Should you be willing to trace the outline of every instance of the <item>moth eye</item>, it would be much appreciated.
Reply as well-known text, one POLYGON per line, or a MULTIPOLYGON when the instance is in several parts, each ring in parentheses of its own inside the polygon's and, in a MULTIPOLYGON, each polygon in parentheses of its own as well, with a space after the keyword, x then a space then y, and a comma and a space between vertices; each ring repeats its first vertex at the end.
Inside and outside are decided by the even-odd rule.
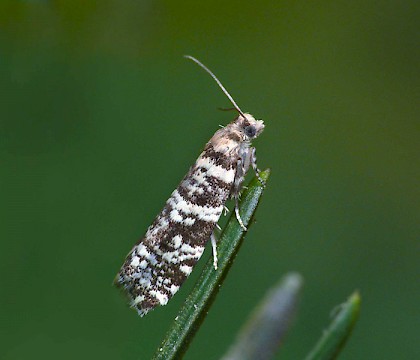
POLYGON ((255 136, 256 132, 256 128, 254 126, 250 125, 245 127, 245 133, 248 137, 252 137, 251 138, 255 136))

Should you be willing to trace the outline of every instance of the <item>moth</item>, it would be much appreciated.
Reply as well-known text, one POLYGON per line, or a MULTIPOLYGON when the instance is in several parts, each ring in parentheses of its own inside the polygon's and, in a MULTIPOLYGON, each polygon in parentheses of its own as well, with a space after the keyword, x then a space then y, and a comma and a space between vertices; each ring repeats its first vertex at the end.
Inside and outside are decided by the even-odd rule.
POLYGON ((207 241, 211 239, 215 269, 217 269, 217 254, 215 230, 218 221, 223 211, 228 210, 224 205, 229 198, 235 199, 235 215, 241 227, 246 230, 239 213, 238 202, 243 180, 249 168, 253 168, 261 182, 256 162, 256 151, 250 142, 260 135, 264 128, 263 120, 257 120, 251 115, 242 111, 213 72, 194 57, 187 55, 185 57, 193 61, 206 71, 216 82, 238 112, 238 116, 226 126, 219 129, 207 143, 196 161, 166 202, 162 210, 157 216, 145 234, 128 254, 114 282, 127 293, 132 308, 136 309, 139 315, 143 316, 159 305, 166 305, 168 301, 179 289, 182 284, 190 274, 203 252, 207 241))

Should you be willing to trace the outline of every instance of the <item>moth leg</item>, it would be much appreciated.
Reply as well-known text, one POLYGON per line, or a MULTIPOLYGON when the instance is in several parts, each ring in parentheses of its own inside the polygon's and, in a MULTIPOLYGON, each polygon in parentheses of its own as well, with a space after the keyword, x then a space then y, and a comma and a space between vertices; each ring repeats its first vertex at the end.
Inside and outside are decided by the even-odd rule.
POLYGON ((213 261, 214 269, 217 270, 218 268, 217 248, 216 243, 216 237, 214 231, 211 235, 211 240, 213 255, 213 261))
POLYGON ((239 211, 239 201, 240 195, 241 185, 244 179, 246 173, 249 166, 249 162, 239 159, 237 162, 237 169, 233 185, 231 192, 231 197, 235 199, 235 214, 238 221, 241 227, 244 231, 248 231, 244 224, 240 216, 239 211))
POLYGON ((235 199, 235 214, 238 221, 241 227, 244 231, 247 231, 247 229, 245 225, 244 225, 239 213, 239 200, 237 196, 235 199))
POLYGON ((257 166, 256 150, 253 146, 251 149, 251 154, 250 158, 252 167, 254 170, 259 181, 262 185, 264 188, 266 185, 266 184, 264 180, 260 177, 260 171, 257 166))

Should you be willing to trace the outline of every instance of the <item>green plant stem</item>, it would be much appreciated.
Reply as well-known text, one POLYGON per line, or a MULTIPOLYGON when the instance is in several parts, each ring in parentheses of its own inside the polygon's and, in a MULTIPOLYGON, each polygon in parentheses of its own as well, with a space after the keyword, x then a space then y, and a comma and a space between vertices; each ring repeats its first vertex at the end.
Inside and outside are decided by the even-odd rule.
POLYGON ((345 303, 340 306, 329 327, 323 334, 323 335, 305 360, 330 360, 335 359, 343 348, 353 329, 359 315, 361 299, 358 292, 354 292, 345 303))
MULTIPOLYGON (((236 219, 234 211, 232 211, 230 218, 222 233, 217 245, 218 255, 218 268, 216 271, 213 266, 213 257, 210 257, 205 266, 200 277, 183 305, 165 338, 152 359, 180 359, 187 349, 192 339, 198 330, 218 292, 219 289, 231 266, 235 256, 238 251, 246 232, 241 227, 236 219)), ((240 215, 246 227, 250 227, 252 218, 263 193, 264 188, 257 178, 254 178, 242 195, 240 205, 240 215)), ((271 170, 268 169, 260 173, 261 178, 266 184, 271 170)))

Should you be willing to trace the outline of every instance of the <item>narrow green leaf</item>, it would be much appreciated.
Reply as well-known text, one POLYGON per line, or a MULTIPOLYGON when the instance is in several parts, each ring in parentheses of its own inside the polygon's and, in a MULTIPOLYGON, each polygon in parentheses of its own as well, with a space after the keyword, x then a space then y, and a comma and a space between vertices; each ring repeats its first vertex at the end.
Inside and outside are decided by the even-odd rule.
MULTIPOLYGON (((155 354, 153 359, 180 359, 187 349, 192 339, 199 328, 212 304, 242 242, 245 232, 241 227, 236 219, 234 211, 232 211, 230 218, 222 233, 217 245, 218 255, 218 271, 213 268, 213 256, 208 260, 199 279, 189 295, 165 338, 155 354)), ((245 225, 249 228, 251 224, 251 220, 259 202, 263 192, 263 187, 258 179, 254 178, 242 195, 240 205, 240 215, 245 225)), ((261 178, 266 184, 271 170, 268 169, 260 173, 261 178)))
POLYGON ((303 284, 303 279, 298 273, 289 273, 283 277, 279 283, 274 286, 256 308, 248 321, 243 327, 238 335, 236 340, 222 360, 266 360, 271 359, 277 350, 290 326, 297 308, 298 302, 303 284))
POLYGON ((340 305, 330 325, 309 355, 307 356, 305 360, 329 360, 336 359, 338 355, 343 348, 353 329, 359 315, 361 300, 360 296, 358 292, 354 292, 344 304, 340 305))

